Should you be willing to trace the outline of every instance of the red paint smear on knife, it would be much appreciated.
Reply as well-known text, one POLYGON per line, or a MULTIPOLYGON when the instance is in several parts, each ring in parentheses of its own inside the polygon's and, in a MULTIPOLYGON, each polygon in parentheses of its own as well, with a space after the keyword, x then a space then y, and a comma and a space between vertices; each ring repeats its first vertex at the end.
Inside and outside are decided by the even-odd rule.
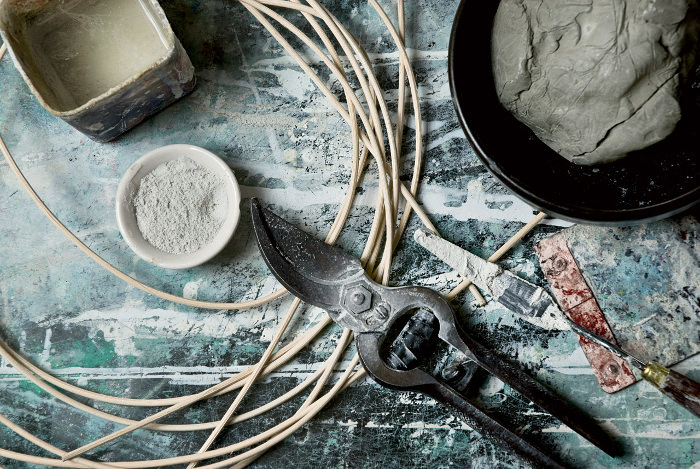
MULTIPOLYGON (((555 298, 564 312, 575 322, 611 342, 617 343, 608 324, 580 270, 563 236, 555 235, 536 244, 535 249, 543 273, 552 287, 555 298)), ((579 342, 603 390, 609 393, 615 392, 636 382, 635 378, 626 362, 607 350, 579 336, 579 342)))

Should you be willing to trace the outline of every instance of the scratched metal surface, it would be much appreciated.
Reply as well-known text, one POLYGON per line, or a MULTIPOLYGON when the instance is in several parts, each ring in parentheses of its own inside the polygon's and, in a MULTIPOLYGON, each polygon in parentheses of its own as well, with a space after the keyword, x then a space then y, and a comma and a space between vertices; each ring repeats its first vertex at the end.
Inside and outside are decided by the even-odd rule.
MULTIPOLYGON (((121 269, 151 285, 186 296, 216 300, 251 298, 275 288, 252 243, 249 218, 244 216, 234 241, 211 264, 185 271, 164 271, 139 260, 120 239, 114 215, 114 194, 121 175, 138 156, 155 147, 171 143, 194 143, 222 155, 235 171, 245 199, 256 196, 299 225, 321 236, 327 229, 344 193, 348 175, 349 131, 301 71, 237 3, 214 0, 207 2, 177 0, 160 2, 198 71, 198 85, 192 94, 111 144, 96 144, 42 110, 6 57, 0 63, 0 131, 30 181, 56 214, 91 247, 121 269)), ((256 362, 278 325, 288 300, 258 310, 217 312, 195 310, 155 299, 112 278, 73 247, 34 207, 4 162, 0 164, 0 335, 46 370, 92 390, 135 397, 169 397, 195 392, 256 362)), ((457 303, 467 328, 606 426, 623 443, 627 456, 614 461, 492 379, 486 381, 478 396, 485 406, 509 419, 517 430, 531 434, 571 465, 590 467, 700 467, 700 421, 641 383, 611 396, 601 391, 573 335, 546 333, 517 320, 496 304, 477 309, 466 296, 457 303)), ((350 389, 302 429, 256 462, 257 467, 516 467, 521 462, 470 429, 450 411, 421 395, 391 392, 365 380, 350 389)), ((481 167, 458 125, 449 96, 446 49, 456 1, 407 1, 408 44, 421 90, 427 155, 420 197, 443 235, 486 257, 533 216, 533 211, 506 191, 481 167)), ((0 412, 63 449, 72 449, 120 427, 86 415, 48 397, 2 362, 0 366, 0 412)), ((365 1, 335 0, 327 3, 369 50, 385 83, 396 76, 396 58, 389 46, 389 38, 365 1)), ((197 451, 207 434, 175 434, 140 432, 90 453, 105 458, 165 457, 197 451)), ((332 327, 317 344, 255 388, 243 407, 249 409, 300 382, 328 355, 339 330, 332 327)), ((444 290, 457 279, 407 238, 399 247, 392 284, 424 283, 444 290)), ((551 219, 506 256, 502 264, 543 285, 531 245, 568 224, 551 219)), ((370 227, 374 186, 367 184, 339 244, 357 255, 370 227)), ((293 412, 288 406, 228 431, 221 442, 232 442, 261 431, 293 412)), ((222 414, 228 399, 195 407, 168 420, 177 422, 211 420, 222 414)), ((45 454, 4 428, 0 430, 0 445, 11 450, 45 454)), ((312 308, 296 319, 291 333, 308 328, 322 313, 312 308)), ((678 369, 700 380, 700 359, 681 362, 678 369)), ((147 414, 141 409, 116 409, 133 418, 147 414)), ((10 468, 29 466, 0 459, 0 465, 10 468)))

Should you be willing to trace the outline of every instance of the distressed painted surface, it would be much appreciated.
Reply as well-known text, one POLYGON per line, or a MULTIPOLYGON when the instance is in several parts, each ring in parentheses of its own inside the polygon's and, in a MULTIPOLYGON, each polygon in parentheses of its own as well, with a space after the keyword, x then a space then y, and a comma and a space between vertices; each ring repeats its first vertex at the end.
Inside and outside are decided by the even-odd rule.
POLYGON ((623 346, 643 359, 658 361, 668 367, 700 351, 700 255, 697 249, 697 239, 700 225, 697 208, 693 214, 635 227, 613 228, 576 226, 562 233, 608 319, 615 335, 623 346))
MULTIPOLYGON (((245 199, 257 195, 284 216, 322 237, 344 195, 349 171, 350 132, 302 72, 238 3, 174 0, 160 2, 199 73, 194 92, 111 144, 94 143, 42 110, 7 59, 0 61, 0 131, 30 181, 56 214, 90 246, 121 269, 155 287, 201 299, 230 300, 255 297, 276 287, 254 247, 249 219, 245 213, 233 242, 209 264, 186 271, 164 271, 144 262, 131 253, 119 235, 114 214, 114 194, 121 175, 136 158, 155 147, 171 143, 193 143, 221 155, 235 171, 245 199)), ((112 278, 68 243, 25 196, 5 162, 0 164, 0 335, 39 365, 92 390, 135 397, 169 397, 195 392, 257 361, 275 331, 289 300, 280 301, 255 311, 221 312, 195 310, 155 299, 112 278)), ((493 303, 477 309, 465 295, 456 304, 467 328, 596 419, 622 441, 627 456, 615 462, 493 379, 486 380, 477 398, 517 429, 529 433, 572 465, 591 467, 671 467, 697 469, 700 458, 700 421, 642 383, 610 396, 601 391, 573 335, 540 331, 493 303)), ((449 410, 422 396, 391 391, 365 380, 348 390, 305 427, 256 462, 258 467, 515 467, 519 461, 473 431, 449 410)), ((465 139, 452 108, 447 79, 447 44, 456 1, 407 1, 408 44, 420 87, 427 153, 420 199, 445 237, 486 257, 533 217, 533 211, 506 191, 484 170, 465 139)), ((0 412, 62 447, 71 449, 120 427, 79 413, 48 397, 2 362, 0 366, 0 412)), ((389 47, 389 38, 366 1, 336 0, 327 4, 354 32, 376 62, 383 84, 397 76, 396 57, 389 47)), ((196 451, 208 435, 140 432, 93 452, 105 458, 164 457, 196 451)), ((255 387, 243 408, 247 410, 297 384, 327 357, 340 330, 334 327, 286 368, 255 387)), ((400 246, 392 274, 392 284, 423 283, 445 290, 457 279, 407 236, 400 246)), ((567 225, 555 220, 541 226, 501 262, 539 285, 544 285, 531 245, 567 225)), ((366 183, 339 245, 358 255, 369 230, 376 186, 366 183)), ((273 425, 300 405, 298 401, 226 432, 220 443, 237 441, 273 425)), ((222 414, 230 398, 200 405, 171 418, 171 422, 211 420, 222 414)), ((5 429, 0 429, 1 446, 18 451, 43 453, 5 429)), ((295 319, 291 334, 307 328, 322 316, 312 308, 295 319)), ((681 362, 678 369, 700 380, 700 359, 681 362)), ((143 409, 116 409, 133 419, 147 414, 143 409)), ((28 467, 2 460, 3 467, 28 467)), ((395 103, 396 91, 387 92, 388 99, 395 103)), ((409 235, 419 224, 413 219, 409 235)))

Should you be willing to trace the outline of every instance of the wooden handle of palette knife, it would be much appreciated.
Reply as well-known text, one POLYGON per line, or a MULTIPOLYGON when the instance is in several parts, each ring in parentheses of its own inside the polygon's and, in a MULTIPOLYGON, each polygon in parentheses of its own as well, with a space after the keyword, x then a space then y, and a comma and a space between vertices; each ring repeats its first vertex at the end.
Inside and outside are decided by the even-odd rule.
POLYGON ((698 417, 700 417, 700 384, 681 374, 666 368, 654 362, 650 362, 642 372, 643 378, 658 388, 661 392, 681 405, 698 417))

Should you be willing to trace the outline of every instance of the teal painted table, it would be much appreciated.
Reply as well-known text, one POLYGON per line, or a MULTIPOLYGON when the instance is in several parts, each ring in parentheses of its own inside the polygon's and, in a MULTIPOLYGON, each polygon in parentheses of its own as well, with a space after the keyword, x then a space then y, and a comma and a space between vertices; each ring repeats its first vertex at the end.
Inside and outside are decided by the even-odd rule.
MULTIPOLYGON (((236 2, 161 1, 172 24, 197 69, 198 85, 193 93, 111 144, 96 144, 42 110, 6 56, 0 63, 0 132, 29 180, 59 218, 93 249, 122 270, 155 287, 193 298, 226 301, 255 297, 276 288, 253 244, 249 216, 245 213, 233 242, 209 264, 184 271, 165 271, 136 258, 121 239, 114 216, 114 196, 119 179, 132 161, 158 145, 191 142, 221 155, 236 173, 245 201, 255 195, 289 219, 322 237, 341 201, 349 173, 349 131, 303 73, 255 21, 236 2)), ((280 300, 258 310, 213 312, 188 308, 156 299, 115 279, 78 251, 46 220, 22 190, 5 162, 0 162, 0 336, 33 362, 61 378, 103 393, 141 398, 178 396, 198 391, 257 362, 275 331, 289 300, 280 300)), ((568 463, 580 467, 647 467, 700 468, 700 421, 643 383, 609 396, 600 389, 573 335, 543 332, 515 319, 495 303, 479 309, 468 294, 454 302, 467 328, 596 419, 622 442, 627 455, 614 461, 495 380, 487 379, 477 398, 520 431, 531 434, 568 463)), ((365 379, 344 392, 313 420, 255 463, 259 467, 515 467, 521 462, 469 428, 449 410, 422 396, 387 390, 365 379)), ((442 234, 481 255, 488 256, 535 215, 532 209, 514 197, 488 174, 469 146, 453 112, 447 77, 447 44, 457 1, 407 1, 407 41, 420 87, 427 155, 419 197, 442 234)), ((5 362, 0 362, 0 413, 67 451, 120 428, 60 403, 28 382, 5 362)), ((207 432, 177 434, 140 431, 89 454, 107 459, 157 458, 196 452, 207 437, 207 432)), ((398 68, 386 34, 368 5, 361 1, 337 0, 327 3, 366 47, 387 84, 398 68)), ((249 409, 305 379, 329 354, 340 330, 331 326, 318 342, 255 387, 241 410, 249 409)), ((445 291, 457 278, 407 238, 398 247, 391 284, 428 284, 445 291)), ((547 220, 503 259, 502 264, 535 282, 544 284, 532 250, 533 243, 569 225, 559 220, 547 220)), ((371 223, 373 187, 366 185, 339 244, 358 255, 371 223)), ((296 401, 224 433, 219 443, 234 442, 272 426, 300 404, 296 401)), ((172 422, 212 420, 220 417, 230 400, 213 400, 168 419, 172 422)), ((1 428, 0 447, 21 452, 48 455, 5 428, 1 428)), ((308 328, 323 316, 320 310, 308 309, 294 321, 292 334, 308 328)), ((700 360, 696 355, 676 368, 700 380, 700 360)), ((144 409, 123 409, 130 419, 146 416, 144 409)), ((0 465, 10 468, 29 466, 2 459, 0 465)), ((407 232, 419 226, 416 218, 407 232)))

